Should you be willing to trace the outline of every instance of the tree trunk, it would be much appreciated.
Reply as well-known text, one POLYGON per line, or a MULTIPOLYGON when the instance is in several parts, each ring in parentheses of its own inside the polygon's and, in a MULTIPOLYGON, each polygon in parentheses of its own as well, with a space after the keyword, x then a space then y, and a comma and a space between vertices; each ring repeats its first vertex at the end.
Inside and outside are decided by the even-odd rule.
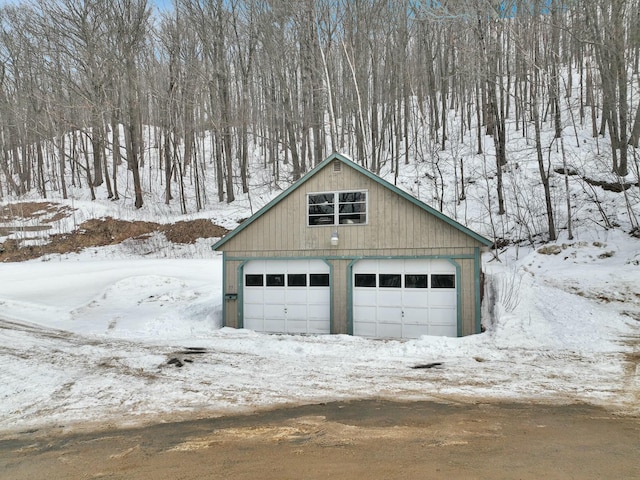
POLYGON ((129 135, 130 145, 128 155, 129 168, 131 169, 133 179, 135 199, 134 205, 138 209, 143 206, 143 200, 140 174, 139 169, 139 164, 137 150, 138 147, 137 142, 137 132, 134 124, 130 118, 128 127, 129 131, 129 135))
POLYGON ((634 148, 638 148, 640 140, 640 103, 637 108, 633 125, 631 133, 629 139, 629 144, 633 146, 634 148))
POLYGON ((103 126, 99 114, 94 110, 98 108, 97 105, 92 113, 92 126, 91 137, 93 160, 93 171, 94 169, 93 184, 96 187, 102 185, 103 181, 102 164, 103 140, 102 142, 103 134, 103 126))
MULTIPOLYGON (((537 93, 532 96, 532 114, 534 125, 535 133, 536 153, 540 176, 544 190, 545 201, 548 223, 548 227, 549 241, 555 241, 557 237, 555 229, 553 207, 551 196, 550 187, 549 175, 545 170, 542 148, 540 122, 537 99, 537 93)), ((537 90, 537 85, 532 87, 537 90)))
POLYGON ((122 163, 120 147, 120 123, 119 125, 117 110, 113 110, 111 118, 112 136, 112 163, 113 195, 113 200, 119 200, 118 183, 118 169, 121 163, 122 163))

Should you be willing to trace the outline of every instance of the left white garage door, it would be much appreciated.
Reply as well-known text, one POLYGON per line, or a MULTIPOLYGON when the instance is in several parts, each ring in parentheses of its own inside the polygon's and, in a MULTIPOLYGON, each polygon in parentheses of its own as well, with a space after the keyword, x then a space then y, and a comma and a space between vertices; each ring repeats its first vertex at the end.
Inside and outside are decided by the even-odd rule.
POLYGON ((330 334, 330 270, 328 265, 320 260, 254 260, 246 263, 243 270, 243 312, 244 328, 271 333, 301 333, 330 334))

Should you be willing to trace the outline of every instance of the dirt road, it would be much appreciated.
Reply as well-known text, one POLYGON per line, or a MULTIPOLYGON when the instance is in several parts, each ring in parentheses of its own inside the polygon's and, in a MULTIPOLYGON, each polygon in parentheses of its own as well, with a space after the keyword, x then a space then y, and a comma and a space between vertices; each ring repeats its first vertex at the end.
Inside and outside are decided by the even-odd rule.
POLYGON ((5 479, 198 479, 444 479, 640 479, 640 419, 620 416, 589 406, 498 405, 473 405, 361 401, 298 407, 245 416, 160 424, 139 429, 102 431, 61 437, 47 437, 45 432, 33 432, 0 441, 0 478, 5 479))

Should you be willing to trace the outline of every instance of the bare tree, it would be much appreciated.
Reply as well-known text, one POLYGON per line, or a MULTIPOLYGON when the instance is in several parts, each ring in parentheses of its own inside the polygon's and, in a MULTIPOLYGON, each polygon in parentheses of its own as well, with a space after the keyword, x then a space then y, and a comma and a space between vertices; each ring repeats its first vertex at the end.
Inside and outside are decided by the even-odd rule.
POLYGON ((627 4, 626 0, 609 0, 595 3, 583 2, 584 14, 589 37, 592 42, 596 60, 599 68, 603 98, 603 112, 601 134, 606 125, 611 139, 613 171, 620 176, 626 176, 628 172, 627 154, 628 150, 628 127, 627 64, 625 56, 626 48, 626 27, 624 21, 627 4))
POLYGON ((125 110, 124 125, 128 166, 132 173, 136 208, 141 208, 144 202, 139 167, 143 153, 143 144, 141 118, 141 97, 139 81, 138 55, 144 46, 150 12, 146 0, 117 0, 112 3, 112 7, 108 18, 114 28, 115 35, 113 39, 115 48, 121 61, 121 66, 124 73, 121 85, 123 89, 122 97, 126 106, 125 110))

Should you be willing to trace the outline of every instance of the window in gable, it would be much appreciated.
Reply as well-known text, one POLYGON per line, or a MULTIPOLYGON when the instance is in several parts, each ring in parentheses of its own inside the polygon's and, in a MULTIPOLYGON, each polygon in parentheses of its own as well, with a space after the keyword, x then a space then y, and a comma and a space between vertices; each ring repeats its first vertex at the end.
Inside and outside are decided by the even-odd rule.
POLYGON ((343 192, 338 194, 339 200, 338 208, 339 212, 339 224, 363 224, 367 222, 366 213, 366 192, 358 191, 360 192, 343 192))
POLYGON ((308 225, 333 225, 335 218, 335 205, 334 203, 335 193, 320 193, 318 194, 312 194, 308 196, 308 225))
POLYGON ((314 193, 308 195, 308 226, 332 225, 367 224, 367 191, 345 191, 343 192, 314 193))

